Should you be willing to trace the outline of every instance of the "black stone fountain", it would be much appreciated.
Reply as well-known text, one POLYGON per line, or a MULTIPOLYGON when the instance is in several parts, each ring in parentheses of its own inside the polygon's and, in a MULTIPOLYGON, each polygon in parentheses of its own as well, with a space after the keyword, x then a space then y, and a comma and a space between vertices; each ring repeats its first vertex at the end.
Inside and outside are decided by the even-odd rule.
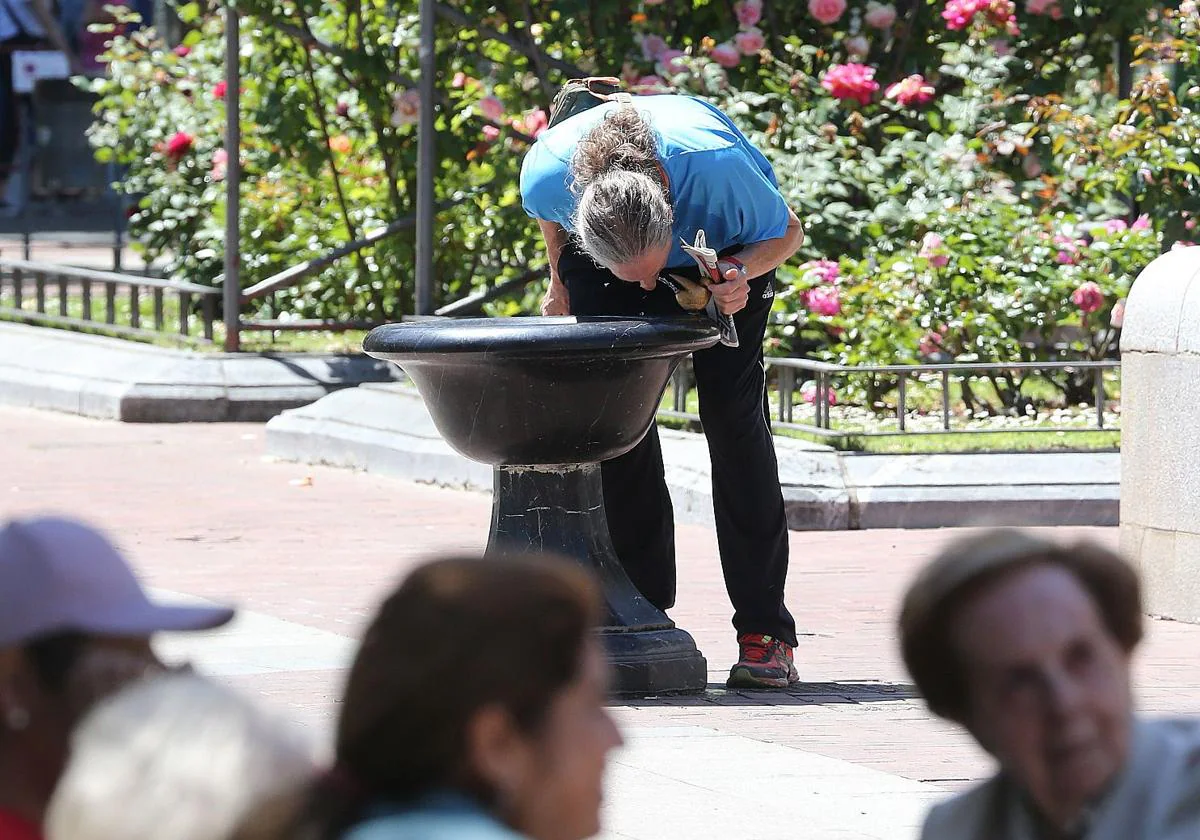
POLYGON ((605 518, 599 463, 627 452, 647 434, 672 371, 685 354, 715 345, 719 333, 704 320, 690 317, 660 319, 524 317, 431 320, 379 327, 366 337, 363 349, 373 357, 398 363, 414 382, 445 441, 464 456, 494 466, 494 499, 488 551, 522 550, 555 552, 589 567, 602 581, 608 616, 600 633, 616 672, 616 691, 624 697, 699 691, 707 685, 706 663, 691 637, 636 591, 616 557, 605 518))

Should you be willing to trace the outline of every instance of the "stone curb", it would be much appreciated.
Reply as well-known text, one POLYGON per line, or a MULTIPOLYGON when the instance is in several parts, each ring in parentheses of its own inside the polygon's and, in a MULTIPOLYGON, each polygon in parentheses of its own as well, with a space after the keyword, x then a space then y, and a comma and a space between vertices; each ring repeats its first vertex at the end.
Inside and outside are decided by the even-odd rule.
MULTIPOLYGON (((837 452, 830 448, 788 438, 775 439, 789 525, 793 530, 840 530, 866 528, 927 528, 969 525, 1116 525, 1118 520, 1120 462, 1118 453, 871 455, 837 452)), ((418 393, 402 384, 369 384, 329 395, 305 407, 283 412, 266 424, 268 454, 283 460, 345 467, 386 474, 409 480, 478 491, 491 491, 492 469, 460 456, 441 439, 418 393)), ((702 435, 661 429, 665 469, 678 520, 712 524, 712 503, 707 448, 702 435)))
POLYGON ((282 411, 314 402, 332 391, 368 382, 395 381, 395 367, 362 355, 322 354, 231 354, 173 349, 124 340, 9 322, 0 322, 0 403, 13 406, 62 411, 97 418, 136 422, 265 421, 282 411))

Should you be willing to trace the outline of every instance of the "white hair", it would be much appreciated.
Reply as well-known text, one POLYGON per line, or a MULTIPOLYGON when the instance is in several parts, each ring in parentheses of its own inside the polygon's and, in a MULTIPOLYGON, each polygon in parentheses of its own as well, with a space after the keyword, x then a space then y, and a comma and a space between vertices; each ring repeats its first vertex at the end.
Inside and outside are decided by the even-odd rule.
POLYGON ((662 177, 657 136, 648 119, 632 107, 620 107, 606 115, 577 142, 570 164, 572 188, 579 199, 573 216, 573 225, 582 250, 596 262, 609 269, 636 260, 652 250, 668 246, 671 242, 674 213, 662 177))
POLYGON ((297 796, 314 773, 311 752, 302 738, 230 690, 200 676, 176 674, 141 681, 101 703, 84 720, 73 735, 71 757, 47 810, 46 840, 230 840, 255 810, 283 797, 297 796))
POLYGON ((615 170, 599 176, 587 186, 579 199, 574 217, 574 224, 582 249, 596 262, 609 269, 634 261, 652 250, 670 245, 673 217, 672 208, 664 196, 662 185, 641 172, 615 170))

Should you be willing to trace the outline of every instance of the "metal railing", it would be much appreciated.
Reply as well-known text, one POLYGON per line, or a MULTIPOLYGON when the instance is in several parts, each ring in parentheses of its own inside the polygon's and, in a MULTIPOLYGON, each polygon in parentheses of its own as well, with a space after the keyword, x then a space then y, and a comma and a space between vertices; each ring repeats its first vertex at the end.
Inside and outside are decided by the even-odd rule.
POLYGON ((213 328, 220 289, 185 282, 20 260, 0 259, 0 318, 49 325, 122 337, 169 339, 185 343, 209 343, 213 341, 213 328))
MULTIPOLYGON (((888 437, 907 434, 926 435, 964 433, 1115 431, 1120 427, 1105 422, 1105 409, 1109 401, 1104 384, 1104 372, 1120 370, 1119 360, 961 363, 901 365, 843 365, 798 358, 766 357, 767 370, 775 375, 778 419, 773 422, 774 428, 795 430, 826 438, 859 437, 888 437), (1093 371, 1092 402, 1096 417, 1094 426, 1028 426, 1006 425, 1001 428, 955 428, 952 421, 954 415, 952 385, 956 382, 1017 371, 1032 373, 1052 371, 1072 372, 1093 371), (896 431, 840 428, 832 427, 830 411, 833 378, 855 376, 895 376, 895 409, 896 431), (920 381, 925 376, 933 376, 940 384, 940 429, 911 429, 909 408, 910 384, 920 381), (797 421, 796 390, 801 381, 812 382, 812 423, 797 421), (806 373, 812 376, 800 379, 806 373)), ((687 397, 694 381, 689 360, 678 367, 671 380, 672 408, 659 411, 661 417, 698 422, 700 416, 687 410, 687 397)))

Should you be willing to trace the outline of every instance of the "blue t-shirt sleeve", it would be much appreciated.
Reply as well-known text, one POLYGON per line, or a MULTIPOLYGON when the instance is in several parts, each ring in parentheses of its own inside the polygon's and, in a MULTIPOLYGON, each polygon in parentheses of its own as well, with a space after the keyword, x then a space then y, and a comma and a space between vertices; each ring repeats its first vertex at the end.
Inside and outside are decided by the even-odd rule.
POLYGON ((748 145, 739 145, 722 150, 700 173, 709 214, 724 220, 727 241, 747 245, 764 240, 782 237, 787 229, 789 218, 788 207, 776 184, 770 165, 758 151, 748 145))
POLYGON ((541 145, 535 143, 526 156, 522 164, 519 183, 523 207, 528 215, 538 219, 557 222, 565 228, 571 229, 571 216, 576 202, 568 186, 569 167, 541 145))

